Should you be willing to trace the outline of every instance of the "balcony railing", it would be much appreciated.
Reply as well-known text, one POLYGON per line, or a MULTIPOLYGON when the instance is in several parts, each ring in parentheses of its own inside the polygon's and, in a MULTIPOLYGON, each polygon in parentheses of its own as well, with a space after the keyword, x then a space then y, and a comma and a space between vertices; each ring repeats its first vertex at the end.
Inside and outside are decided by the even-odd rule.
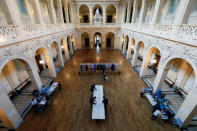
POLYGON ((125 29, 130 29, 136 31, 147 33, 157 36, 162 36, 166 38, 166 37, 170 39, 182 41, 186 40, 187 42, 188 40, 191 41, 191 39, 196 46, 197 44, 197 25, 188 25, 184 24, 179 26, 177 25, 169 25, 157 24, 153 25, 149 24, 140 24, 140 25, 137 23, 126 23, 128 24, 123 24, 121 27, 125 29))
POLYGON ((42 28, 41 25, 37 24, 32 24, 34 25, 24 25, 23 28, 24 34, 29 35, 33 35, 39 33, 41 33, 42 28))
POLYGON ((2 40, 3 38, 5 42, 5 40, 13 39, 17 37, 17 35, 16 31, 15 26, 11 25, 6 25, 8 26, 0 26, 0 36, 2 40))
POLYGON ((14 40, 27 39, 30 37, 34 37, 36 36, 45 34, 57 31, 57 32, 60 31, 67 29, 73 28, 74 27, 70 24, 66 24, 62 23, 63 24, 58 24, 58 26, 54 24, 48 24, 44 25, 36 24, 28 25, 16 26, 12 25, 0 26, 0 40, 0 46, 4 46, 4 44, 1 44, 1 43, 5 43, 6 44, 14 40))
POLYGON ((196 42, 197 38, 197 26, 195 25, 181 25, 179 29, 178 35, 182 38, 186 38, 191 40, 195 40, 196 42))

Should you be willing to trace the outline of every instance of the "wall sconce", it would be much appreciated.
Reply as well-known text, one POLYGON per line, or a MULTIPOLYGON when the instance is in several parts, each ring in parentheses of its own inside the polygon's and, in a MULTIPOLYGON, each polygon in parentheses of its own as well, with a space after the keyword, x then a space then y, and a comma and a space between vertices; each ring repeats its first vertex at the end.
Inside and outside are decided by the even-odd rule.
POLYGON ((44 64, 44 61, 42 60, 39 61, 40 64, 44 64))
POLYGON ((134 45, 132 45, 131 47, 133 50, 134 46, 134 45))
POLYGON ((64 47, 62 44, 61 48, 63 49, 64 47))
POLYGON ((0 37, 0 42, 4 42, 5 40, 5 38, 4 37, 0 37))
POLYGON ((154 59, 152 62, 154 64, 158 61, 154 59))

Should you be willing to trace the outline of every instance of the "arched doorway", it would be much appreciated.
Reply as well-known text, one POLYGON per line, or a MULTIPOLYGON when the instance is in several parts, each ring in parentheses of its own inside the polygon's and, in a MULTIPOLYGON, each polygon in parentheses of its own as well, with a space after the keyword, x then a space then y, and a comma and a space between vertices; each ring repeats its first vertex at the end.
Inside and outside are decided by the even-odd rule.
POLYGON ((129 43, 129 47, 127 53, 127 59, 128 59, 130 63, 132 63, 133 57, 134 52, 135 40, 134 38, 131 38, 129 43))
POLYGON ((96 48, 100 48, 101 46, 102 40, 102 36, 100 32, 98 32, 94 34, 94 47, 96 48))
POLYGON ((82 5, 79 9, 79 13, 80 17, 79 15, 80 21, 80 23, 89 23, 90 19, 89 21, 90 17, 89 19, 89 9, 87 5, 82 5))
POLYGON ((81 34, 81 35, 82 48, 91 48, 90 45, 91 44, 90 41, 90 37, 89 33, 85 32, 81 34))
POLYGON ((141 40, 137 45, 137 47, 135 53, 136 53, 134 57, 134 66, 138 73, 139 73, 142 65, 144 52, 144 44, 141 40))
POLYGON ((113 5, 109 5, 106 10, 106 23, 115 23, 116 21, 116 9, 113 5))
POLYGON ((148 81, 151 86, 153 86, 157 73, 158 69, 158 66, 160 62, 161 56, 160 50, 156 47, 153 47, 149 49, 147 53, 148 54, 144 56, 147 58, 144 58, 144 61, 145 63, 143 68, 141 68, 142 77, 143 75, 147 81, 148 81))
POLYGON ((64 38, 62 38, 61 41, 62 54, 64 62, 66 62, 69 58, 68 47, 67 46, 64 38))
MULTIPOLYGON (((6 102, 7 109, 8 111, 10 107, 14 112, 14 109, 12 109, 12 105, 13 104, 16 110, 21 117, 24 117, 24 113, 28 105, 29 107, 30 103, 30 102, 34 96, 32 94, 34 90, 40 90, 41 86, 41 81, 36 69, 36 66, 32 65, 34 64, 29 62, 28 61, 23 59, 18 58, 9 61, 5 64, 0 72, 0 84, 2 87, 3 88, 1 93, 4 93, 7 95, 3 98, 4 102, 6 102), (10 100, 13 103, 10 106, 10 100)), ((3 121, 4 124, 8 122, 9 121, 4 121, 4 119, 6 116, 6 115, 3 117, 1 116, 3 112, 1 111, 0 117, 2 117, 4 122, 3 121)), ((1 95, 1 100, 2 98, 2 94, 1 95)), ((3 108, 5 107, 0 107, 3 108)))
POLYGON ((114 48, 114 36, 115 38, 114 33, 110 32, 109 32, 106 36, 106 48, 114 48))
POLYGON ((52 57, 56 72, 58 73, 60 71, 62 63, 61 64, 62 60, 61 62, 62 55, 60 51, 61 50, 56 42, 53 42, 51 46, 52 53, 52 57))
POLYGON ((71 41, 71 37, 69 36, 67 36, 67 43, 69 54, 70 57, 73 53, 73 49, 71 41))
POLYGON ((160 89, 163 91, 173 92, 170 94, 165 92, 166 96, 164 96, 168 99, 169 103, 168 105, 171 110, 176 114, 183 102, 187 96, 190 90, 196 88, 194 85, 197 83, 195 83, 196 77, 196 72, 195 72, 193 67, 189 62, 182 58, 171 58, 161 65, 160 64, 161 68, 159 66, 158 74, 160 74, 156 76, 156 79, 154 85, 155 91, 159 89, 160 89))
POLYGON ((52 56, 50 56, 47 49, 43 47, 39 48, 36 51, 34 57, 35 55, 35 60, 37 64, 37 68, 38 66, 37 70, 41 79, 42 83, 42 85, 46 85, 50 79, 56 76, 55 68, 53 62, 52 56))
POLYGON ((73 52, 74 52, 76 47, 75 36, 76 35, 72 34, 71 39, 72 46, 73 48, 73 52))
POLYGON ((124 43, 125 39, 124 41, 124 34, 122 34, 121 37, 120 49, 123 51, 124 43))
POLYGON ((129 44, 129 36, 127 35, 126 34, 125 41, 123 49, 123 54, 126 58, 127 55, 127 52, 129 44))

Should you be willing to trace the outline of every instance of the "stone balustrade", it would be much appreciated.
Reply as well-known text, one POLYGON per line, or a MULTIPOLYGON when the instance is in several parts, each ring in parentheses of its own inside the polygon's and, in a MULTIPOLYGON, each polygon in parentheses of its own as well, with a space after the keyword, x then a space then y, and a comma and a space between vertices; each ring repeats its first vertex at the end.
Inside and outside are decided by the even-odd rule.
POLYGON ((196 42, 197 38, 197 26, 195 25, 181 25, 179 29, 178 35, 183 38, 186 39, 195 40, 196 42))
POLYGON ((11 25, 6 25, 8 26, 0 26, 0 36, 1 38, 0 39, 5 39, 0 41, 4 41, 16 38, 17 36, 17 35, 16 31, 15 26, 11 25))

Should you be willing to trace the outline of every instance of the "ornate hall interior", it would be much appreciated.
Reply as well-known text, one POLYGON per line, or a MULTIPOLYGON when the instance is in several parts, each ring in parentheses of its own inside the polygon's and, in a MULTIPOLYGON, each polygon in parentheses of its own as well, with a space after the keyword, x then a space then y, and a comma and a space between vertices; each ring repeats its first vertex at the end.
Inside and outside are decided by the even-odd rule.
POLYGON ((133 130, 152 131, 174 131, 178 130, 189 131, 193 131, 197 130, 197 0, 0 0, 0 130, 35 131, 98 131, 129 131, 133 130))

